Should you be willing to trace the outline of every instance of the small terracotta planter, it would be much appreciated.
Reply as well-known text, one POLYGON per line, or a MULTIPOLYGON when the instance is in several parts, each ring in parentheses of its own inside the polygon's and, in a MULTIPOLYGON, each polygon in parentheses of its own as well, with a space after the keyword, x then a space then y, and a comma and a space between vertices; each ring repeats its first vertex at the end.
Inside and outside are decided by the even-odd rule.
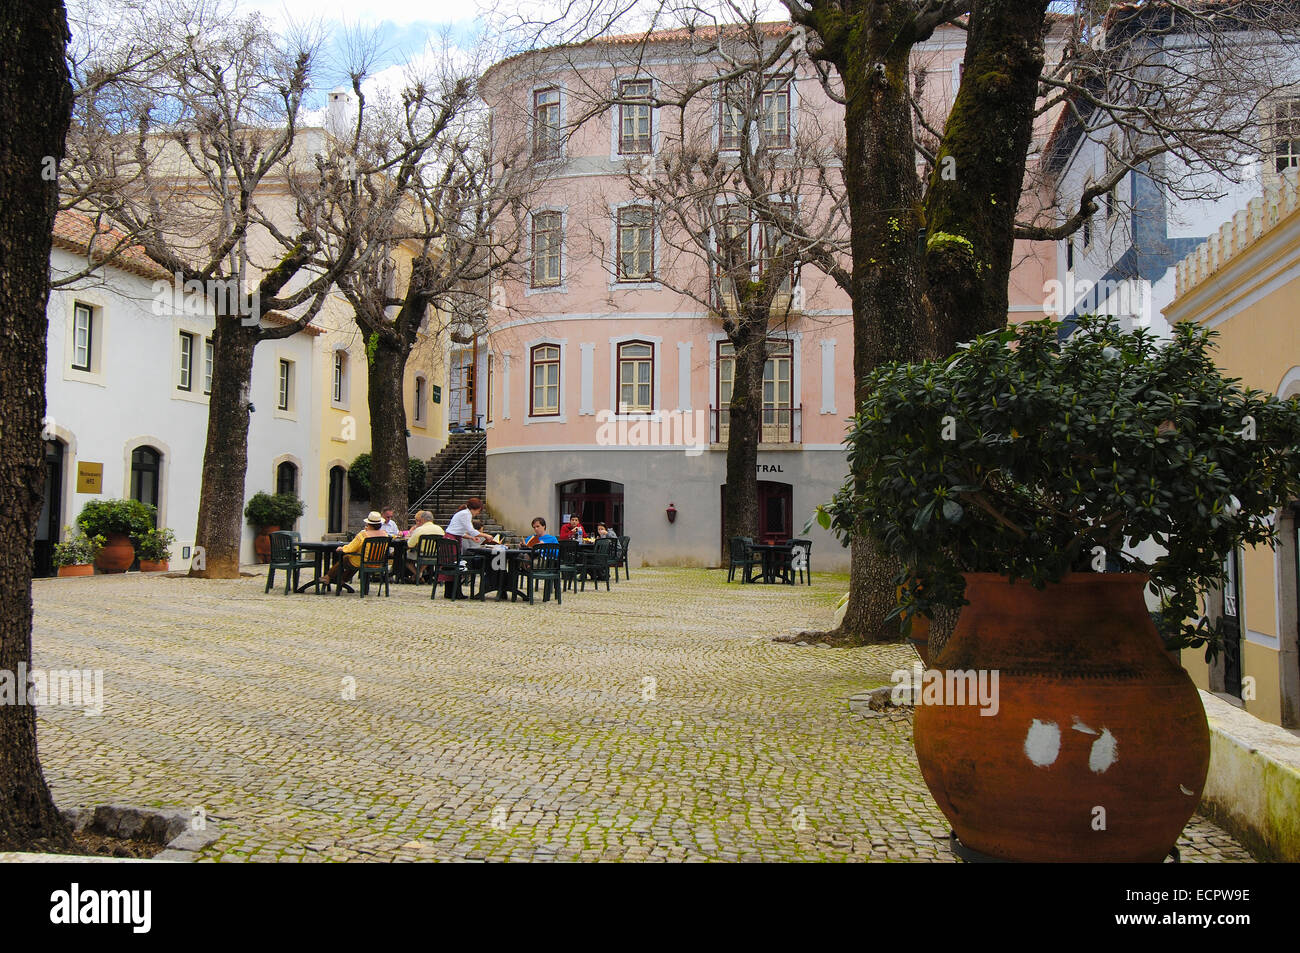
POLYGON ((254 549, 259 563, 265 564, 269 563, 271 547, 270 540, 270 534, 279 531, 280 526, 257 527, 257 534, 254 540, 254 549))
POLYGON ((169 561, 153 561, 141 559, 139 566, 139 572, 163 572, 169 569, 169 561))
POLYGON ((1169 659, 1142 599, 1147 575, 1075 573, 1041 591, 995 574, 967 574, 967 600, 954 633, 932 662, 950 685, 956 672, 998 672, 996 714, 981 714, 989 705, 920 702, 915 709, 914 742, 921 771, 936 801, 965 846, 993 858, 1023 861, 1160 862, 1169 852, 1200 801, 1209 761, 1209 730, 1197 690, 1185 671, 1169 659))
POLYGON ((57 576, 61 578, 69 577, 90 576, 94 574, 94 568, 93 564, 80 564, 76 565, 67 565, 58 567, 57 576))
POLYGON ((107 540, 94 562, 94 567, 105 573, 119 573, 124 572, 135 562, 135 554, 134 547, 129 536, 123 533, 112 533, 107 535, 107 540))

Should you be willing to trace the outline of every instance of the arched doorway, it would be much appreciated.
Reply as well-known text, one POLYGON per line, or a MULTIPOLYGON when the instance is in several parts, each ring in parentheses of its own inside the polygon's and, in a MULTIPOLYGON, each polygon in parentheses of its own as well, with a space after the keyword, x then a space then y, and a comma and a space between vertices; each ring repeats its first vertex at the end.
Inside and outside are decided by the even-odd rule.
POLYGON ((65 452, 64 443, 57 439, 45 440, 45 455, 46 477, 42 508, 36 531, 33 572, 34 576, 47 576, 53 574, 52 546, 60 541, 63 506, 63 479, 65 452))
POLYGON ((581 479, 558 484, 560 511, 559 519, 552 531, 557 533, 566 516, 575 512, 579 514, 583 526, 593 532, 596 524, 602 522, 616 530, 619 535, 627 535, 624 519, 624 485, 607 480, 581 479))
POLYGON ((344 519, 346 480, 346 469, 341 466, 333 466, 329 472, 328 501, 327 532, 333 534, 342 533, 344 529, 344 519))
POLYGON ((133 449, 131 461, 130 498, 149 504, 157 510, 159 503, 159 491, 162 456, 160 451, 150 446, 141 446, 133 449))
MULTIPOLYGON (((793 537, 793 488, 791 484, 771 481, 757 481, 758 522, 757 542, 783 542, 793 537)), ((726 484, 720 486, 719 509, 722 551, 725 559, 728 552, 728 539, 730 535, 725 522, 725 498, 726 484)))

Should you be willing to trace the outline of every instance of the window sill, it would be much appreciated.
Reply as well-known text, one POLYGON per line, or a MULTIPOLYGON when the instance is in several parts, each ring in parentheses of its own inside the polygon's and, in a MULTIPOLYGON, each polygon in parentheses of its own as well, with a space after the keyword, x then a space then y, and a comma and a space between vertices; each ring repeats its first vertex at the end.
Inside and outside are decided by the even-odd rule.
POLYGON ((525 297, 529 297, 538 294, 553 294, 557 293, 564 294, 568 293, 567 285, 563 284, 550 286, 528 287, 524 289, 525 297))
POLYGON ((539 416, 530 414, 525 419, 523 424, 527 425, 549 423, 567 423, 567 416, 562 414, 560 415, 545 415, 539 416))
POLYGON ((648 290, 662 290, 662 286, 660 282, 653 280, 648 281, 630 280, 617 280, 609 283, 609 290, 614 291, 625 290, 625 291, 648 290))

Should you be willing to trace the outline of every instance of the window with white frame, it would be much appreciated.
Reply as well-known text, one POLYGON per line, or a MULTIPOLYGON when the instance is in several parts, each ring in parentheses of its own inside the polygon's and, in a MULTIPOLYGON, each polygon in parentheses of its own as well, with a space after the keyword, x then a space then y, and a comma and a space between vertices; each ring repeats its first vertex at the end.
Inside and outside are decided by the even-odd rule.
MULTIPOLYGON (((762 431, 760 439, 764 442, 788 442, 792 439, 793 345, 789 339, 769 338, 766 342, 766 358, 764 366, 762 388, 762 431)), ((735 367, 735 347, 729 340, 718 341, 716 362, 719 409, 717 442, 726 442, 729 434, 728 410, 733 391, 735 367)))
POLYGON ((279 367, 277 409, 281 411, 290 411, 292 404, 293 378, 293 362, 286 359, 279 359, 279 367))
POLYGON ((332 399, 335 404, 340 404, 344 402, 346 395, 348 355, 344 350, 335 350, 333 360, 332 391, 332 399))
POLYGON ((195 348, 195 335, 187 332, 179 332, 180 354, 177 389, 188 392, 192 391, 192 381, 194 368, 195 348))
MULTIPOLYGON (((1108 222, 1117 215, 1119 210, 1119 202, 1120 180, 1117 180, 1106 193, 1104 201, 1106 218, 1108 222)), ((1108 147, 1107 162, 1107 179, 1118 170, 1120 162, 1119 157, 1119 146, 1117 137, 1111 137, 1108 147)))
POLYGON ((1300 167, 1300 98, 1278 99, 1271 104, 1269 128, 1270 160, 1269 170, 1274 174, 1281 174, 1292 168, 1300 167))
POLYGON ((716 266, 716 277, 715 290, 720 299, 719 304, 732 308, 737 307, 735 280, 737 274, 749 275, 752 271, 752 260, 751 225, 747 208, 737 205, 730 205, 720 208, 714 235, 716 266))
POLYGON ((72 369, 88 372, 92 371, 94 339, 94 309, 87 304, 77 303, 74 306, 72 358, 71 363, 72 369))
POLYGON ((557 211, 543 211, 532 214, 532 288, 554 287, 561 285, 562 277, 563 215, 557 211))
MULTIPOLYGON (((798 268, 797 263, 785 261, 789 248, 789 237, 785 230, 775 221, 759 222, 755 227, 755 235, 758 247, 757 262, 758 276, 760 280, 774 265, 786 271, 775 294, 787 296, 791 295, 798 268)), ((794 207, 785 203, 779 203, 773 206, 773 210, 777 216, 789 220, 793 219, 794 207)))
POLYGON ((740 84, 725 83, 721 86, 719 98, 719 119, 720 123, 718 149, 723 150, 740 150, 747 132, 746 112, 742 101, 743 91, 740 84))
MULTIPOLYGON (((1086 252, 1090 249, 1093 241, 1093 214, 1087 214, 1083 219, 1080 233, 1082 250, 1086 252)), ((1090 177, 1084 184, 1084 190, 1087 191, 1091 189, 1094 183, 1090 177)))
POLYGON ((533 153, 535 159, 551 159, 560 157, 562 152, 562 128, 560 91, 557 86, 533 91, 533 153))
POLYGON ((560 412, 560 349, 557 345, 541 344, 530 349, 530 375, 532 385, 530 395, 530 416, 558 416, 560 412))
POLYGON ((425 378, 422 376, 417 376, 414 381, 413 410, 413 416, 415 423, 420 424, 424 422, 425 386, 425 378))
POLYGON ((619 414, 638 413, 652 413, 654 409, 653 393, 654 347, 650 343, 638 341, 619 343, 617 353, 617 376, 619 387, 619 399, 618 410, 619 414))
POLYGON ((654 218, 652 209, 647 206, 628 206, 617 210, 617 259, 618 281, 652 281, 654 277, 654 238, 653 234, 654 218))
POLYGON ((762 144, 769 148, 782 149, 790 146, 791 84, 789 77, 779 77, 766 80, 761 98, 760 107, 761 124, 760 137, 762 144))
POLYGON ((649 79, 621 80, 618 91, 619 102, 619 137, 618 152, 623 155, 648 154, 653 151, 652 136, 653 131, 652 84, 649 79))
POLYGON ((203 392, 206 395, 210 395, 212 391, 214 364, 214 348, 212 338, 204 338, 203 392))

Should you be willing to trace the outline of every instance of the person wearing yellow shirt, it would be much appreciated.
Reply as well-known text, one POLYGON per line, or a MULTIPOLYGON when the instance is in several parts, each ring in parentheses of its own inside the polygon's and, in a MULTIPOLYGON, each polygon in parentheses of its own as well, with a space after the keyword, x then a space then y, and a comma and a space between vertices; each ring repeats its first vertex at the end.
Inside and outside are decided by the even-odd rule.
POLYGON ((365 521, 365 528, 348 543, 336 549, 347 557, 340 560, 331 570, 327 577, 330 584, 346 583, 354 576, 360 566, 362 550, 366 539, 378 537, 389 538, 383 528, 384 518, 376 511, 371 511, 365 521))
POLYGON ((407 561, 410 572, 414 575, 416 554, 418 553, 421 537, 430 535, 441 536, 445 535, 444 529, 433 522, 433 514, 426 510, 420 510, 415 517, 415 524, 407 539, 407 561))

